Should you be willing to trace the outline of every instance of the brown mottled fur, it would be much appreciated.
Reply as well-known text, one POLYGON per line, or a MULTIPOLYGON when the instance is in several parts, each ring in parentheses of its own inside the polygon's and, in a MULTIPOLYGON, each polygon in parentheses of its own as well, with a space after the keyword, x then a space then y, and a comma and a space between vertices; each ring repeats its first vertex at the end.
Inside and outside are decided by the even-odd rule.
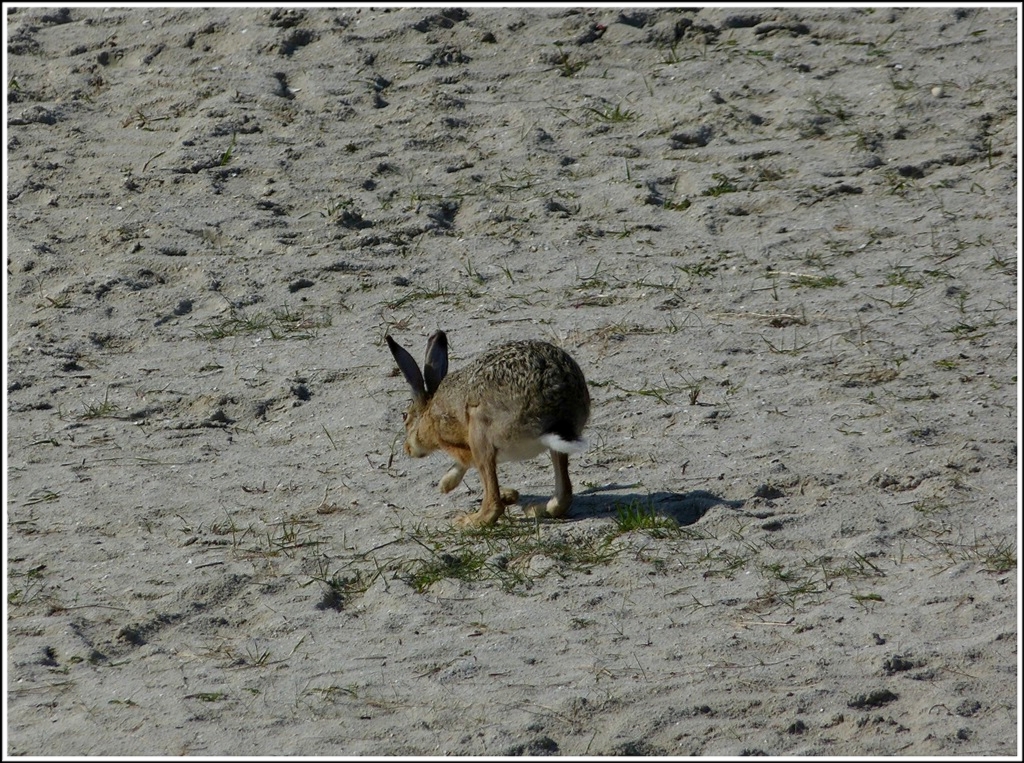
POLYGON ((406 413, 406 454, 418 458, 440 449, 448 453, 456 462, 438 483, 444 493, 456 488, 469 468, 477 468, 485 491, 479 511, 458 518, 459 526, 481 527, 494 524, 508 505, 518 500, 517 492, 500 489, 496 463, 506 460, 525 460, 549 449, 555 473, 555 494, 546 505, 527 507, 527 515, 561 517, 567 513, 572 501, 572 488, 568 473, 568 453, 579 452, 585 446, 579 437, 589 417, 590 399, 584 376, 576 363, 564 350, 544 341, 519 341, 500 345, 485 352, 457 371, 447 374, 447 337, 440 331, 431 336, 422 373, 412 357, 389 336, 385 338, 403 374, 413 390, 413 398, 406 413))

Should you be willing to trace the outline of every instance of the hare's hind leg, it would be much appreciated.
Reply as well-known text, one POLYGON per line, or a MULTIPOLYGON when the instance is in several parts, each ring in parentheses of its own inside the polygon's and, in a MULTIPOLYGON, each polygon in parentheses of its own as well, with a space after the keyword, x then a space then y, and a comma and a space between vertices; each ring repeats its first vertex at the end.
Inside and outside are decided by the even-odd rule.
POLYGON ((546 504, 530 506, 526 510, 526 515, 532 517, 547 517, 558 518, 563 517, 567 514, 573 499, 572 487, 568 472, 568 455, 554 450, 550 450, 551 457, 555 475, 555 494, 546 504))
POLYGON ((572 486, 568 471, 568 462, 569 458, 567 454, 552 450, 550 452, 555 475, 555 495, 549 500, 546 508, 548 516, 555 517, 562 517, 567 514, 572 503, 573 497, 572 486))

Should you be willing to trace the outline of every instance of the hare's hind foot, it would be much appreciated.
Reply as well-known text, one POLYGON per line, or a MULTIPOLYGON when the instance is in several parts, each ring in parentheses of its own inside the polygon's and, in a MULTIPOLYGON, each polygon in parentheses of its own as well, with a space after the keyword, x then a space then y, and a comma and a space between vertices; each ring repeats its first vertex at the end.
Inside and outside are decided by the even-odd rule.
POLYGON ((534 518, 561 518, 567 515, 571 502, 571 498, 567 501, 561 501, 557 496, 552 498, 545 504, 533 504, 525 508, 524 512, 527 517, 534 518))
POLYGON ((500 488, 500 498, 503 505, 507 506, 516 504, 519 500, 519 494, 517 490, 509 488, 500 488))
POLYGON ((572 485, 568 473, 568 455, 551 449, 550 453, 555 475, 555 495, 545 504, 531 505, 525 509, 526 516, 534 518, 560 518, 566 516, 573 501, 572 485))

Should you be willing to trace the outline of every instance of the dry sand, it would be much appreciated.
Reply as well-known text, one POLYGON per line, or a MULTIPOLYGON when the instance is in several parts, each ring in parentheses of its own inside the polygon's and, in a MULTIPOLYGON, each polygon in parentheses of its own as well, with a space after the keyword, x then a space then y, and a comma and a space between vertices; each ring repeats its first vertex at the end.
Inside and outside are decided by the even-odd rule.
MULTIPOLYGON (((163 9, 14 7, 7 10, 7 753, 11 755, 1019 755, 1018 655, 1017 10, 1013 8, 828 9, 163 9), (436 491, 446 458, 410 460, 400 450, 407 391, 382 340, 388 331, 418 356, 436 327, 449 331, 454 367, 496 341, 537 336, 565 346, 585 369, 593 400, 589 450, 570 464, 578 494, 569 520, 534 523, 515 506, 494 530, 467 535, 450 524, 481 497, 476 474, 449 496, 436 491)), ((532 500, 550 495, 553 478, 547 458, 501 467, 502 480, 532 500)))

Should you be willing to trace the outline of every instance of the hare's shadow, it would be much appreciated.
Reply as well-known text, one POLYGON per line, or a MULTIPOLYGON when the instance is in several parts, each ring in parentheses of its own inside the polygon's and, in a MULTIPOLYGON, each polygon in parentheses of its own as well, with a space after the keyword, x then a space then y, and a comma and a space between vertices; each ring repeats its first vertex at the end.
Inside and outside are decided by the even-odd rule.
POLYGON ((694 525, 710 510, 717 505, 739 510, 744 504, 744 500, 729 500, 705 490, 681 492, 660 491, 639 493, 617 491, 634 486, 610 485, 576 492, 568 517, 569 520, 606 516, 614 517, 621 508, 635 503, 645 506, 651 506, 655 513, 673 520, 680 526, 694 525))

